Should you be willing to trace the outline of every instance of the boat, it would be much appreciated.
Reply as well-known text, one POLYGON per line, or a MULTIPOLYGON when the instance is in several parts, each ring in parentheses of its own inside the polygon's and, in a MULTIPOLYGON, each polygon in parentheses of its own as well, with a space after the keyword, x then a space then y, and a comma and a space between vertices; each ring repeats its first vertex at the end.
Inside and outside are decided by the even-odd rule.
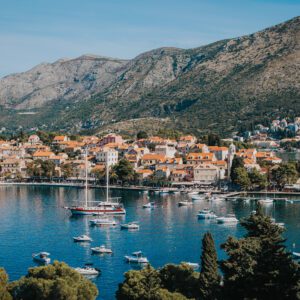
POLYGON ((99 246, 101 247, 92 247, 91 249, 93 253, 106 254, 112 254, 112 250, 108 248, 107 248, 103 245, 99 246))
POLYGON ((197 195, 200 193, 197 191, 192 191, 187 193, 189 195, 197 195))
POLYGON ((105 215, 106 216, 104 216, 100 218, 93 219, 89 221, 92 226, 116 226, 117 224, 117 223, 114 219, 110 218, 109 217, 105 215))
POLYGON ((300 259, 300 253, 298 252, 292 252, 293 256, 300 259))
POLYGON ((80 235, 82 236, 73 237, 74 242, 91 242, 93 241, 89 236, 85 235, 80 235))
POLYGON ((285 223, 283 222, 276 222, 275 218, 271 218, 271 222, 276 225, 282 228, 285 228, 285 223))
POLYGON ((192 195, 192 197, 191 197, 193 201, 204 200, 204 197, 203 196, 198 194, 199 195, 192 195))
POLYGON ((208 219, 217 218, 217 215, 212 211, 208 209, 202 209, 204 210, 200 210, 197 216, 198 216, 199 219, 208 219))
POLYGON ((155 207, 155 206, 154 202, 150 202, 148 203, 143 205, 143 208, 150 208, 151 209, 155 207))
POLYGON ((266 199, 261 199, 257 201, 261 204, 272 204, 273 203, 273 199, 271 198, 264 198, 266 199))
POLYGON ((101 271, 99 269, 89 266, 92 264, 87 264, 83 267, 78 267, 73 269, 82 275, 87 276, 96 276, 100 275, 101 271))
POLYGON ((46 252, 38 252, 40 253, 36 253, 32 254, 33 260, 40 263, 45 264, 50 264, 51 260, 49 257, 50 255, 50 253, 46 252))
POLYGON ((123 206, 120 202, 119 198, 109 198, 109 166, 107 162, 106 169, 106 201, 88 201, 88 186, 87 155, 87 151, 86 149, 85 162, 86 169, 85 174, 85 201, 83 205, 76 206, 72 206, 67 208, 71 211, 72 215, 98 215, 103 213, 108 214, 117 215, 126 214, 126 211, 123 206), (90 205, 91 202, 95 203, 97 205, 90 205))
POLYGON ((139 224, 136 223, 138 222, 130 222, 126 224, 121 224, 121 229, 136 230, 140 229, 139 228, 139 224))
POLYGON ((234 224, 238 223, 238 219, 236 218, 234 214, 229 214, 227 216, 221 217, 217 217, 217 219, 216 217, 217 223, 222 224, 226 224, 231 223, 229 224, 234 224))
POLYGON ((192 202, 186 200, 178 202, 178 206, 189 206, 193 204, 192 202))
POLYGON ((148 259, 145 257, 143 255, 141 251, 136 251, 138 252, 133 252, 132 255, 127 256, 129 255, 124 256, 125 260, 129 263, 132 263, 145 264, 149 263, 148 259))
POLYGON ((187 265, 193 268, 193 270, 197 270, 201 267, 200 266, 198 263, 186 262, 182 262, 182 263, 187 265))

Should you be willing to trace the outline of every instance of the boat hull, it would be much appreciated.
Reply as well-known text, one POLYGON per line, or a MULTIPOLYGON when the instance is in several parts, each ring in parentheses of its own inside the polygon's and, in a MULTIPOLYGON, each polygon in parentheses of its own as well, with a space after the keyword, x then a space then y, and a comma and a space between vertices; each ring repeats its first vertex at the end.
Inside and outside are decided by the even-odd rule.
POLYGON ((70 212, 71 210, 72 215, 89 215, 102 214, 117 215, 121 215, 126 214, 126 213, 125 209, 95 209, 77 208, 69 208, 70 212))

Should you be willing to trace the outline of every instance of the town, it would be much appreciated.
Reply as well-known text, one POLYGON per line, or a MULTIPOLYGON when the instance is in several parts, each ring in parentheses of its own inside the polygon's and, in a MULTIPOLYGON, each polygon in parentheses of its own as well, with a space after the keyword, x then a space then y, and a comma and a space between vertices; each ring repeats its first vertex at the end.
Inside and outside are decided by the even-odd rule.
POLYGON ((246 190, 278 189, 288 191, 297 191, 300 187, 298 183, 298 163, 284 159, 287 145, 296 145, 300 138, 297 134, 300 118, 296 118, 294 123, 287 123, 286 119, 273 121, 270 127, 259 125, 253 130, 231 138, 221 139, 215 135, 209 135, 204 139, 198 139, 192 135, 180 135, 176 138, 165 138, 161 136, 150 136, 142 131, 138 133, 136 139, 124 139, 120 134, 110 133, 101 137, 95 136, 78 136, 56 135, 43 132, 27 135, 22 133, 7 140, 0 140, 0 151, 1 181, 10 182, 60 182, 79 183, 83 181, 87 171, 89 182, 96 184, 105 183, 105 170, 108 165, 110 169, 110 182, 115 185, 127 186, 131 185, 140 186, 188 188, 193 187, 228 190, 228 187, 246 190), (274 138, 274 133, 286 132, 281 135, 281 139, 274 138))

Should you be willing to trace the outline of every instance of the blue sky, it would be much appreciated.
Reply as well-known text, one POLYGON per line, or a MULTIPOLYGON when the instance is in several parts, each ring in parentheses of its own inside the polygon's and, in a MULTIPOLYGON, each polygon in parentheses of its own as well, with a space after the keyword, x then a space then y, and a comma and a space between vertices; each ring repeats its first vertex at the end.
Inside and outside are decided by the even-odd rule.
POLYGON ((184 0, 180 1, 174 0, 41 0, 0 0, 0 76, 16 72, 24 71, 41 62, 52 62, 63 57, 74 57, 89 53, 113 57, 126 58, 132 58, 144 51, 164 46, 171 46, 183 48, 197 47, 218 40, 248 34, 264 28, 287 20, 300 14, 300 0, 184 0))

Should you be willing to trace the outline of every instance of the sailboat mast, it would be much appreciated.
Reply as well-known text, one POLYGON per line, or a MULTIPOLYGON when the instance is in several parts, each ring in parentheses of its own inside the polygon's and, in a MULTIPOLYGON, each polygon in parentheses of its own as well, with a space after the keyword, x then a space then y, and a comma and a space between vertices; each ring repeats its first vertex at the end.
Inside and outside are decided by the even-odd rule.
POLYGON ((88 205, 88 175, 87 160, 87 149, 86 147, 85 156, 85 207, 89 206, 88 205))
POLYGON ((106 168, 106 200, 108 203, 109 189, 109 166, 108 161, 108 157, 107 155, 106 168))

